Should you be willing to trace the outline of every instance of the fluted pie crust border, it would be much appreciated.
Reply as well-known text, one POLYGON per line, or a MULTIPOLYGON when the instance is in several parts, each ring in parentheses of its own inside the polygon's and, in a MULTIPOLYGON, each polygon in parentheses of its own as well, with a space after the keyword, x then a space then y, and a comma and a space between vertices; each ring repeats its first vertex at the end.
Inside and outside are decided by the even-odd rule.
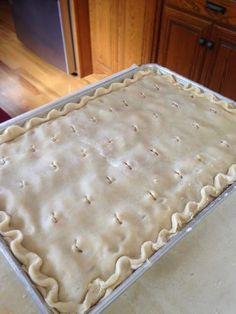
MULTIPOLYGON (((171 229, 162 229, 157 236, 156 242, 147 241, 143 243, 140 249, 140 257, 137 259, 133 259, 126 256, 122 256, 117 260, 114 272, 105 282, 98 278, 89 284, 83 303, 77 305, 78 312, 84 313, 102 298, 106 296, 136 269, 144 263, 146 259, 166 243, 170 237, 176 233, 184 225, 188 222, 212 200, 212 197, 216 197, 229 185, 236 181, 236 164, 232 164, 228 169, 227 174, 219 173, 215 176, 213 185, 208 185, 201 188, 201 198, 200 202, 192 201, 187 203, 183 211, 172 214, 171 219, 171 229)), ((20 230, 10 230, 11 217, 4 211, 0 211, 0 234, 8 240, 12 251, 25 267, 30 277, 43 295, 48 305, 65 313, 69 302, 61 302, 58 298, 58 294, 59 286, 56 280, 43 274, 40 269, 43 261, 37 254, 29 251, 21 245, 24 236, 20 230)), ((107 94, 113 91, 129 85, 146 75, 154 72, 150 71, 140 71, 134 74, 135 77, 126 79, 121 83, 113 83, 107 88, 98 88, 95 92, 93 96, 84 96, 79 103, 68 103, 61 110, 53 109, 44 117, 36 117, 29 120, 22 126, 13 125, 7 128, 0 136, 0 144, 11 141, 36 126, 48 121, 65 115, 74 110, 77 110, 87 104, 87 102, 99 96, 107 94)), ((193 85, 184 86, 176 81, 175 76, 159 73, 175 85, 178 85, 197 96, 206 98, 220 106, 236 115, 236 109, 230 104, 223 100, 219 100, 212 94, 203 92, 198 88, 191 86, 193 85)))

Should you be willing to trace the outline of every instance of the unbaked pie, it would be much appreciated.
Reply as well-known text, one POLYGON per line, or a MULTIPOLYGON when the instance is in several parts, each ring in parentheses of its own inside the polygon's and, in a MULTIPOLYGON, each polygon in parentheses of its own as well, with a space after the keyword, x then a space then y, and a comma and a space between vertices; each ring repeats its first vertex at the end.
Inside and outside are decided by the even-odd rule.
POLYGON ((67 104, 62 111, 53 110, 44 118, 34 118, 22 126, 10 126, 0 137, 0 232, 8 242, 13 253, 21 262, 49 305, 62 313, 83 313, 111 291, 138 267, 199 211, 236 179, 236 110, 231 106, 190 86, 183 87, 171 76, 146 71, 136 73, 133 79, 127 79, 121 83, 115 83, 106 89, 100 87, 93 96, 86 96, 77 104, 67 104))

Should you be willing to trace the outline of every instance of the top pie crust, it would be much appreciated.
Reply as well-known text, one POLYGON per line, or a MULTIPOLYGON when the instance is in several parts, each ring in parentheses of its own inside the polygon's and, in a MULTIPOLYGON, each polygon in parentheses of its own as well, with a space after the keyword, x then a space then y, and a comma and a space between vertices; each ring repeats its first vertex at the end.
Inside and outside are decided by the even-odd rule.
POLYGON ((0 232, 9 243, 12 251, 23 264, 50 306, 62 313, 83 313, 113 289, 138 267, 199 211, 236 179, 236 110, 231 106, 190 86, 185 87, 176 82, 174 77, 148 71, 136 73, 133 79, 127 79, 121 83, 114 83, 107 89, 99 88, 92 97, 85 96, 79 104, 67 104, 62 111, 53 110, 44 118, 33 118, 22 127, 14 126, 7 128, 0 138, 0 232))

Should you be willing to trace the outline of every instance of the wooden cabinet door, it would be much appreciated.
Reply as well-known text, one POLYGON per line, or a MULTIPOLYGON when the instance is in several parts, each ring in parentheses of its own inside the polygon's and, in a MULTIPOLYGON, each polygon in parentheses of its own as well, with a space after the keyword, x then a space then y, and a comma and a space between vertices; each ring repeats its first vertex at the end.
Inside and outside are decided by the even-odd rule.
POLYGON ((214 90, 232 99, 236 100, 236 32, 219 26, 214 26, 212 32, 211 39, 214 44, 213 48, 208 50, 206 57, 206 60, 204 68, 205 83, 209 88, 214 90))
POLYGON ((200 80, 202 68, 206 52, 206 48, 204 45, 200 45, 199 40, 202 38, 209 38, 211 27, 211 23, 205 20, 172 8, 167 6, 164 6, 161 29, 159 53, 158 54, 158 63, 169 68, 174 71, 193 80, 198 81, 200 80))
POLYGON ((103 73, 110 74, 130 66, 135 63, 137 64, 150 62, 152 59, 152 51, 155 44, 153 40, 154 32, 158 32, 156 29, 157 19, 159 19, 162 1, 152 0, 89 0, 90 25, 93 69, 94 73, 103 73))

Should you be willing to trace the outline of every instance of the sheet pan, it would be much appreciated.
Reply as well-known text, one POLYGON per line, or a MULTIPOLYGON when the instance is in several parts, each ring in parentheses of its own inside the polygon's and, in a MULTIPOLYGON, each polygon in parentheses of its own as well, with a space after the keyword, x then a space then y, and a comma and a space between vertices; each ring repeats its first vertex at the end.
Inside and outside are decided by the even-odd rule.
MULTIPOLYGON (((94 84, 88 86, 77 92, 68 95, 41 107, 18 116, 0 124, 0 132, 10 125, 22 125, 28 120, 34 117, 45 116, 48 112, 54 108, 59 109, 69 102, 79 102, 83 96, 93 94, 96 89, 100 87, 105 87, 114 82, 119 82, 124 80, 125 78, 132 77, 134 73, 140 70, 147 70, 149 69, 155 72, 159 72, 165 74, 173 75, 177 81, 184 85, 190 85, 198 87, 203 91, 210 93, 216 96, 216 97, 236 106, 236 104, 231 100, 223 96, 172 71, 156 64, 147 64, 139 66, 134 65, 127 69, 113 75, 94 84)), ((95 314, 101 313, 106 307, 116 299, 150 268, 155 263, 178 242, 191 231, 193 227, 199 223, 210 213, 230 194, 236 191, 236 182, 231 185, 220 195, 214 200, 204 209, 199 213, 181 230, 171 237, 169 241, 155 253, 141 266, 136 270, 124 281, 105 298, 101 300, 91 308, 90 313, 95 314)), ((45 314, 55 313, 56 311, 50 309, 37 289, 24 270, 22 266, 13 255, 4 239, 0 235, 0 250, 5 257, 11 267, 15 272, 17 276, 24 286, 26 290, 31 296, 38 308, 40 313, 45 314)))

